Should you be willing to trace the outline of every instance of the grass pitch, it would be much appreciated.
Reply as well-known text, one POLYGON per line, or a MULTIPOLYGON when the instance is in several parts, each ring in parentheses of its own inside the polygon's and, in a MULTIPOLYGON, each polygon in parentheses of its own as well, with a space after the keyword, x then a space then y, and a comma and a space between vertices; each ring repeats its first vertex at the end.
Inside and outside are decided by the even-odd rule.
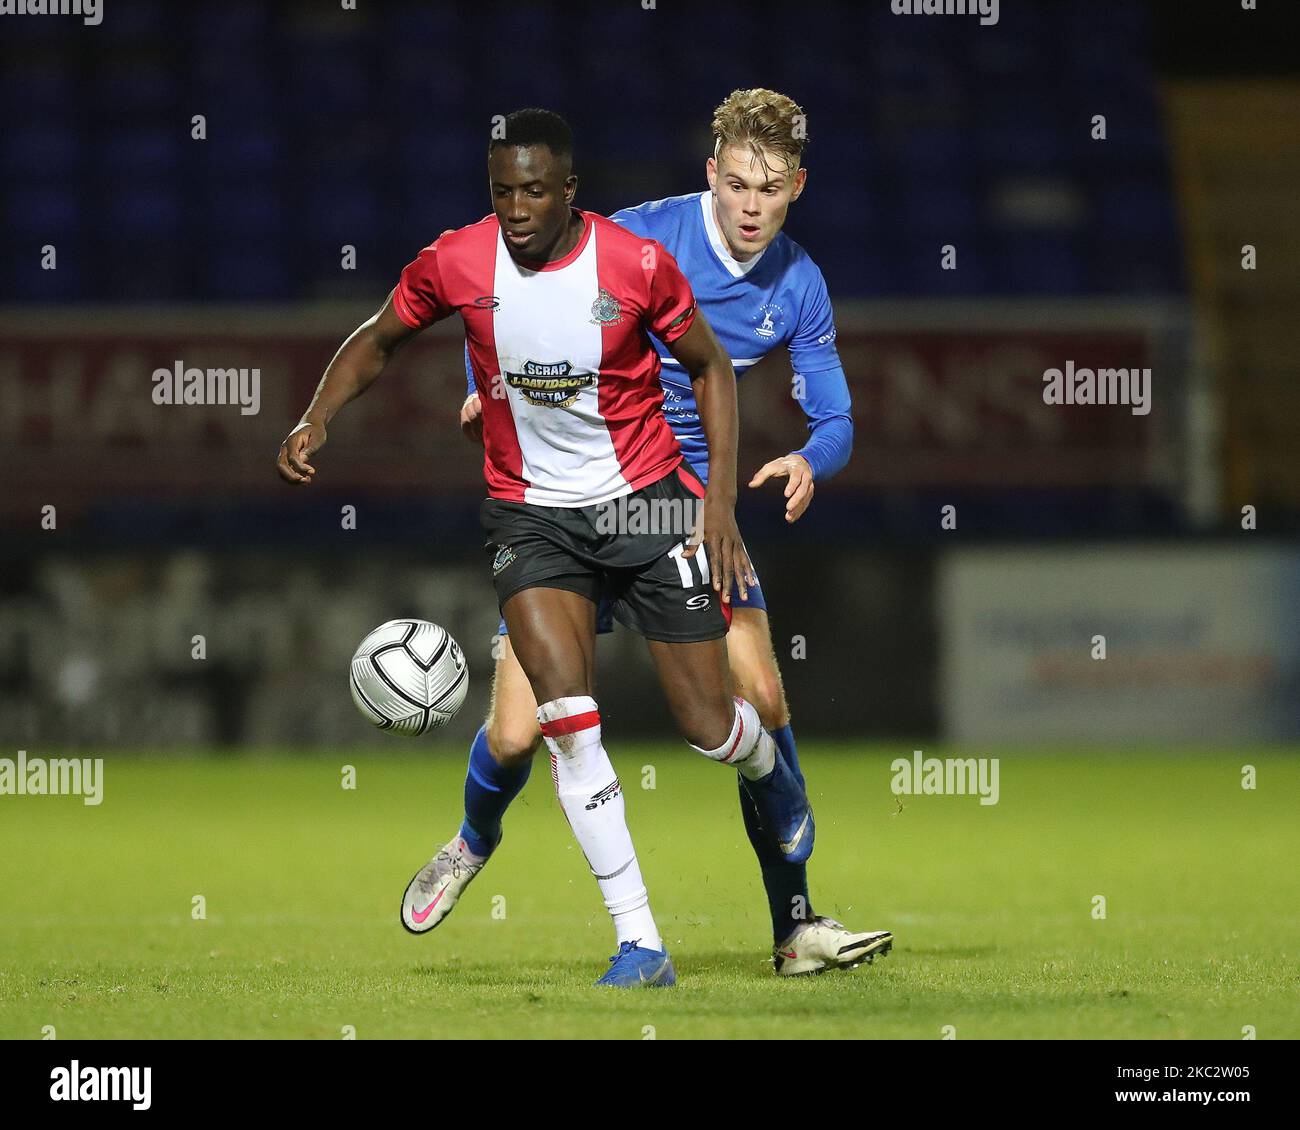
POLYGON ((350 1027, 358 1038, 940 1038, 950 1025, 957 1038, 1185 1038, 1300 1038, 1300 760, 1292 750, 1001 753, 1000 803, 983 807, 971 796, 893 797, 889 761, 912 750, 807 743, 801 751, 816 810, 819 837, 810 873, 814 909, 861 929, 893 929, 895 952, 853 972, 784 981, 771 974, 767 917, 756 867, 740 823, 732 773, 671 746, 613 746, 653 907, 680 973, 676 989, 620 993, 591 987, 615 946, 596 888, 555 801, 544 760, 507 817, 505 843, 448 920, 427 937, 407 936, 396 913, 407 880, 458 823, 465 751, 448 745, 430 750, 181 760, 107 756, 103 805, 89 808, 76 797, 0 797, 0 1037, 36 1039, 51 1025, 59 1038, 341 1038, 350 1027), (1240 787, 1244 763, 1257 766, 1258 788, 1240 787), (356 765, 356 789, 341 788, 343 765, 356 765), (654 766, 654 789, 642 789, 643 766, 654 766), (1105 896, 1105 919, 1093 917, 1096 895, 1105 896), (193 917, 194 897, 205 900, 206 919, 193 917))

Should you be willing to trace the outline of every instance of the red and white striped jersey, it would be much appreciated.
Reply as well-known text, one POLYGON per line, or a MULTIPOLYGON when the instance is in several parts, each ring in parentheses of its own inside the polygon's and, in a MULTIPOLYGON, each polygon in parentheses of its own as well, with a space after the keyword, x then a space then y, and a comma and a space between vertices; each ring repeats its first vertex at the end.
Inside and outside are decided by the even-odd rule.
POLYGON ((576 508, 616 498, 663 478, 682 461, 679 445, 664 416, 659 359, 646 331, 669 343, 687 331, 695 315, 695 296, 672 256, 656 241, 645 239, 594 213, 579 211, 585 225, 577 246, 560 261, 523 266, 511 258, 495 215, 442 236, 404 269, 394 294, 394 310, 407 325, 419 329, 459 311, 464 322, 473 372, 482 405, 488 495, 501 500, 576 508))

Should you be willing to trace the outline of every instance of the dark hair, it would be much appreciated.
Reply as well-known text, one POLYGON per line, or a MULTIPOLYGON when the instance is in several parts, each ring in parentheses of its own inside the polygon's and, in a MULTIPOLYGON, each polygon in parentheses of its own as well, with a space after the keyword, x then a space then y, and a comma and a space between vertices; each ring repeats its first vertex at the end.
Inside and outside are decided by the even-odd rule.
POLYGON ((504 118, 504 137, 495 136, 498 131, 494 128, 489 147, 489 153, 501 146, 521 146, 546 145, 555 156, 572 158, 573 148, 572 130, 567 122, 561 115, 549 110, 537 108, 515 110, 504 118))

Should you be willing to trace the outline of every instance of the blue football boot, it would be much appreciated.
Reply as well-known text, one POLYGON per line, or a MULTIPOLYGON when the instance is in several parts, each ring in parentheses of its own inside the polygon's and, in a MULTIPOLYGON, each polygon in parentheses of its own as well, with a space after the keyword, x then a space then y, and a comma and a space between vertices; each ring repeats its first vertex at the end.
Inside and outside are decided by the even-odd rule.
POLYGON ((597 981, 595 985, 623 988, 652 987, 668 987, 676 984, 676 975, 671 959, 666 951, 658 951, 641 948, 637 941, 625 941, 620 944, 618 953, 610 958, 611 968, 597 981))

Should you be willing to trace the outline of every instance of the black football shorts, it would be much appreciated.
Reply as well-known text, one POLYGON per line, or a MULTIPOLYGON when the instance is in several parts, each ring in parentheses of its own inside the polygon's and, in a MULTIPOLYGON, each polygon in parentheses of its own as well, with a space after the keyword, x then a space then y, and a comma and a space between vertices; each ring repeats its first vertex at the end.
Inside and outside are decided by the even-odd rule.
POLYGON ((611 602, 615 619, 647 639, 666 642, 699 642, 724 637, 730 622, 729 610, 712 589, 706 552, 702 545, 689 560, 681 554, 692 531, 705 488, 685 461, 663 479, 609 502, 580 507, 553 507, 487 498, 480 510, 499 606, 526 588, 557 588, 577 593, 596 603, 602 596, 611 602))

